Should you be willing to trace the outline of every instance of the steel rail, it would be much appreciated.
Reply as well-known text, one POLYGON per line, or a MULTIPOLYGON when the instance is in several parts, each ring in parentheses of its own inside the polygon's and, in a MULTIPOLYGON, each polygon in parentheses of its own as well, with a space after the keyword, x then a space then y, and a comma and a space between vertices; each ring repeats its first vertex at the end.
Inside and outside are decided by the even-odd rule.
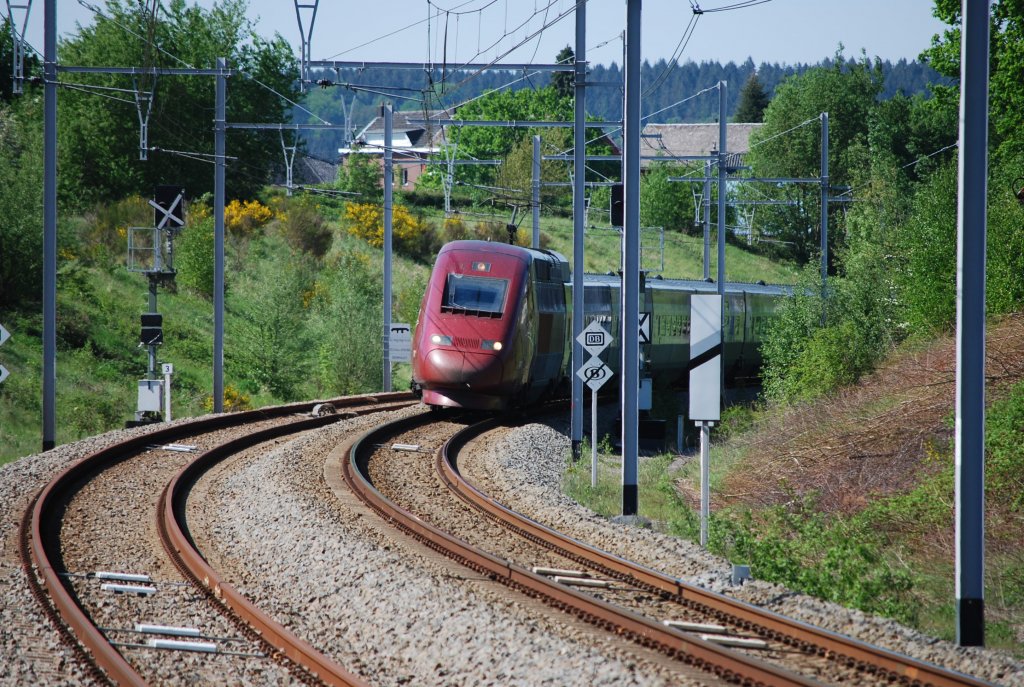
MULTIPOLYGON (((81 486, 97 473, 121 462, 155 443, 170 443, 181 437, 312 410, 316 403, 308 402, 212 416, 164 428, 123 441, 91 453, 62 471, 43 487, 26 510, 21 530, 19 550, 23 568, 32 593, 65 642, 71 642, 76 655, 84 661, 88 672, 98 680, 123 685, 146 685, 145 680, 92 622, 65 578, 58 537, 61 517, 68 502, 81 486)), ((412 400, 410 393, 393 393, 335 399, 327 403, 341 408, 367 401, 393 401, 412 400)))
POLYGON ((384 519, 432 549, 481 574, 561 610, 571 613, 585 621, 706 671, 725 681, 749 686, 786 685, 820 685, 815 681, 787 670, 729 650, 694 636, 672 631, 649 619, 549 580, 509 561, 500 559, 430 525, 388 499, 373 486, 366 474, 370 455, 377 444, 402 432, 434 422, 434 418, 423 414, 400 419, 369 431, 344 446, 349 459, 341 461, 345 481, 357 496, 384 519))
POLYGON ((697 608, 720 619, 767 638, 785 643, 807 653, 830 658, 838 664, 845 664, 867 673, 887 672, 896 683, 939 687, 982 687, 990 683, 839 634, 780 615, 750 604, 689 584, 583 543, 545 526, 503 505, 464 479, 458 469, 457 454, 468 442, 504 423, 498 417, 463 429, 439 449, 436 455, 438 471, 450 489, 471 505, 486 513, 502 525, 569 558, 597 569, 608 576, 697 608))
POLYGON ((411 405, 407 403, 380 406, 350 411, 343 415, 328 415, 267 428, 223 443, 202 454, 182 469, 163 490, 157 510, 157 528, 166 552, 180 572, 195 585, 206 592, 211 601, 225 608, 245 623, 239 626, 252 640, 262 644, 270 655, 282 654, 301 669, 300 679, 309 684, 325 684, 346 687, 365 687, 367 683, 318 651, 261 610, 210 566, 194 543, 186 522, 186 502, 191 488, 202 475, 219 462, 247 448, 285 435, 322 427, 351 415, 358 415, 411 405))

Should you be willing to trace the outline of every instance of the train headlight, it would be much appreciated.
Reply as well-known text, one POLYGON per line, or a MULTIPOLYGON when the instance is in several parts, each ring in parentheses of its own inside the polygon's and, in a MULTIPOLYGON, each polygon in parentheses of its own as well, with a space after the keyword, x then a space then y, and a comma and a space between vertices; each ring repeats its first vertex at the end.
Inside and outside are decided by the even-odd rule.
POLYGON ((436 345, 452 345, 451 337, 443 335, 437 334, 433 334, 431 337, 431 342, 436 345))
POLYGON ((502 350, 502 343, 499 341, 487 340, 483 340, 481 344, 481 348, 485 350, 491 350, 498 351, 502 350))

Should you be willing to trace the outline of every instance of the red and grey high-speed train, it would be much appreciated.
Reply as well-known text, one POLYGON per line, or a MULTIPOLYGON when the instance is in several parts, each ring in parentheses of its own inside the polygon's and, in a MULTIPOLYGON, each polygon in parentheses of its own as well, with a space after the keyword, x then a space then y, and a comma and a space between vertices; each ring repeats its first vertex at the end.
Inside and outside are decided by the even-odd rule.
MULTIPOLYGON (((568 391, 571 372, 572 287, 568 262, 559 253, 481 241, 455 241, 444 246, 439 253, 420 308, 413 344, 412 388, 428 406, 496 410, 524 406, 537 400, 568 391)), ((717 293, 713 282, 647 279, 640 311, 651 313, 650 344, 640 346, 645 375, 680 390, 688 387, 690 296, 696 293, 717 293)), ((791 293, 789 287, 729 283, 724 297, 723 350, 726 386, 756 384, 761 364, 760 341, 781 297, 791 293)), ((596 320, 619 342, 620 284, 619 276, 585 275, 584 327, 596 320)), ((618 374, 621 356, 616 342, 600 357, 618 374)))

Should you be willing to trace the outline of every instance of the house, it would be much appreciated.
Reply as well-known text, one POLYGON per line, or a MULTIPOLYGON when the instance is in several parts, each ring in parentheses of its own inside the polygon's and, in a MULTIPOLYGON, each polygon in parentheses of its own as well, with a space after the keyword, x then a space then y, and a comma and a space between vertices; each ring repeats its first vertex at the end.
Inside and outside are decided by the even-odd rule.
MULTIPOLYGON (((706 156, 718 151, 719 135, 719 123, 685 124, 646 124, 642 130, 640 149, 642 169, 656 162, 652 157, 657 156, 706 156)), ((726 134, 728 160, 726 167, 738 167, 742 165, 742 156, 750 150, 750 136, 763 125, 759 123, 727 123, 726 134)))
MULTIPOLYGON (((411 189, 427 167, 429 157, 441 150, 443 129, 434 124, 414 123, 409 120, 427 120, 447 115, 439 111, 427 111, 393 111, 392 120, 392 155, 395 186, 411 189)), ((384 145, 384 116, 378 115, 365 126, 356 136, 351 147, 338 149, 342 165, 350 155, 359 154, 376 156, 383 165, 384 145)))

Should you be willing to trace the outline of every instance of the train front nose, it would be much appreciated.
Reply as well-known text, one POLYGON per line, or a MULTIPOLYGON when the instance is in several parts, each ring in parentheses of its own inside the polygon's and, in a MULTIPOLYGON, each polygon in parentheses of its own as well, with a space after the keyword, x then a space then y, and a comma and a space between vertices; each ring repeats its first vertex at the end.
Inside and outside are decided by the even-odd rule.
POLYGON ((503 380, 504 366, 499 356, 491 353, 470 352, 453 349, 434 349, 428 353, 423 378, 424 388, 443 388, 466 389, 478 392, 488 392, 500 390, 503 380))

